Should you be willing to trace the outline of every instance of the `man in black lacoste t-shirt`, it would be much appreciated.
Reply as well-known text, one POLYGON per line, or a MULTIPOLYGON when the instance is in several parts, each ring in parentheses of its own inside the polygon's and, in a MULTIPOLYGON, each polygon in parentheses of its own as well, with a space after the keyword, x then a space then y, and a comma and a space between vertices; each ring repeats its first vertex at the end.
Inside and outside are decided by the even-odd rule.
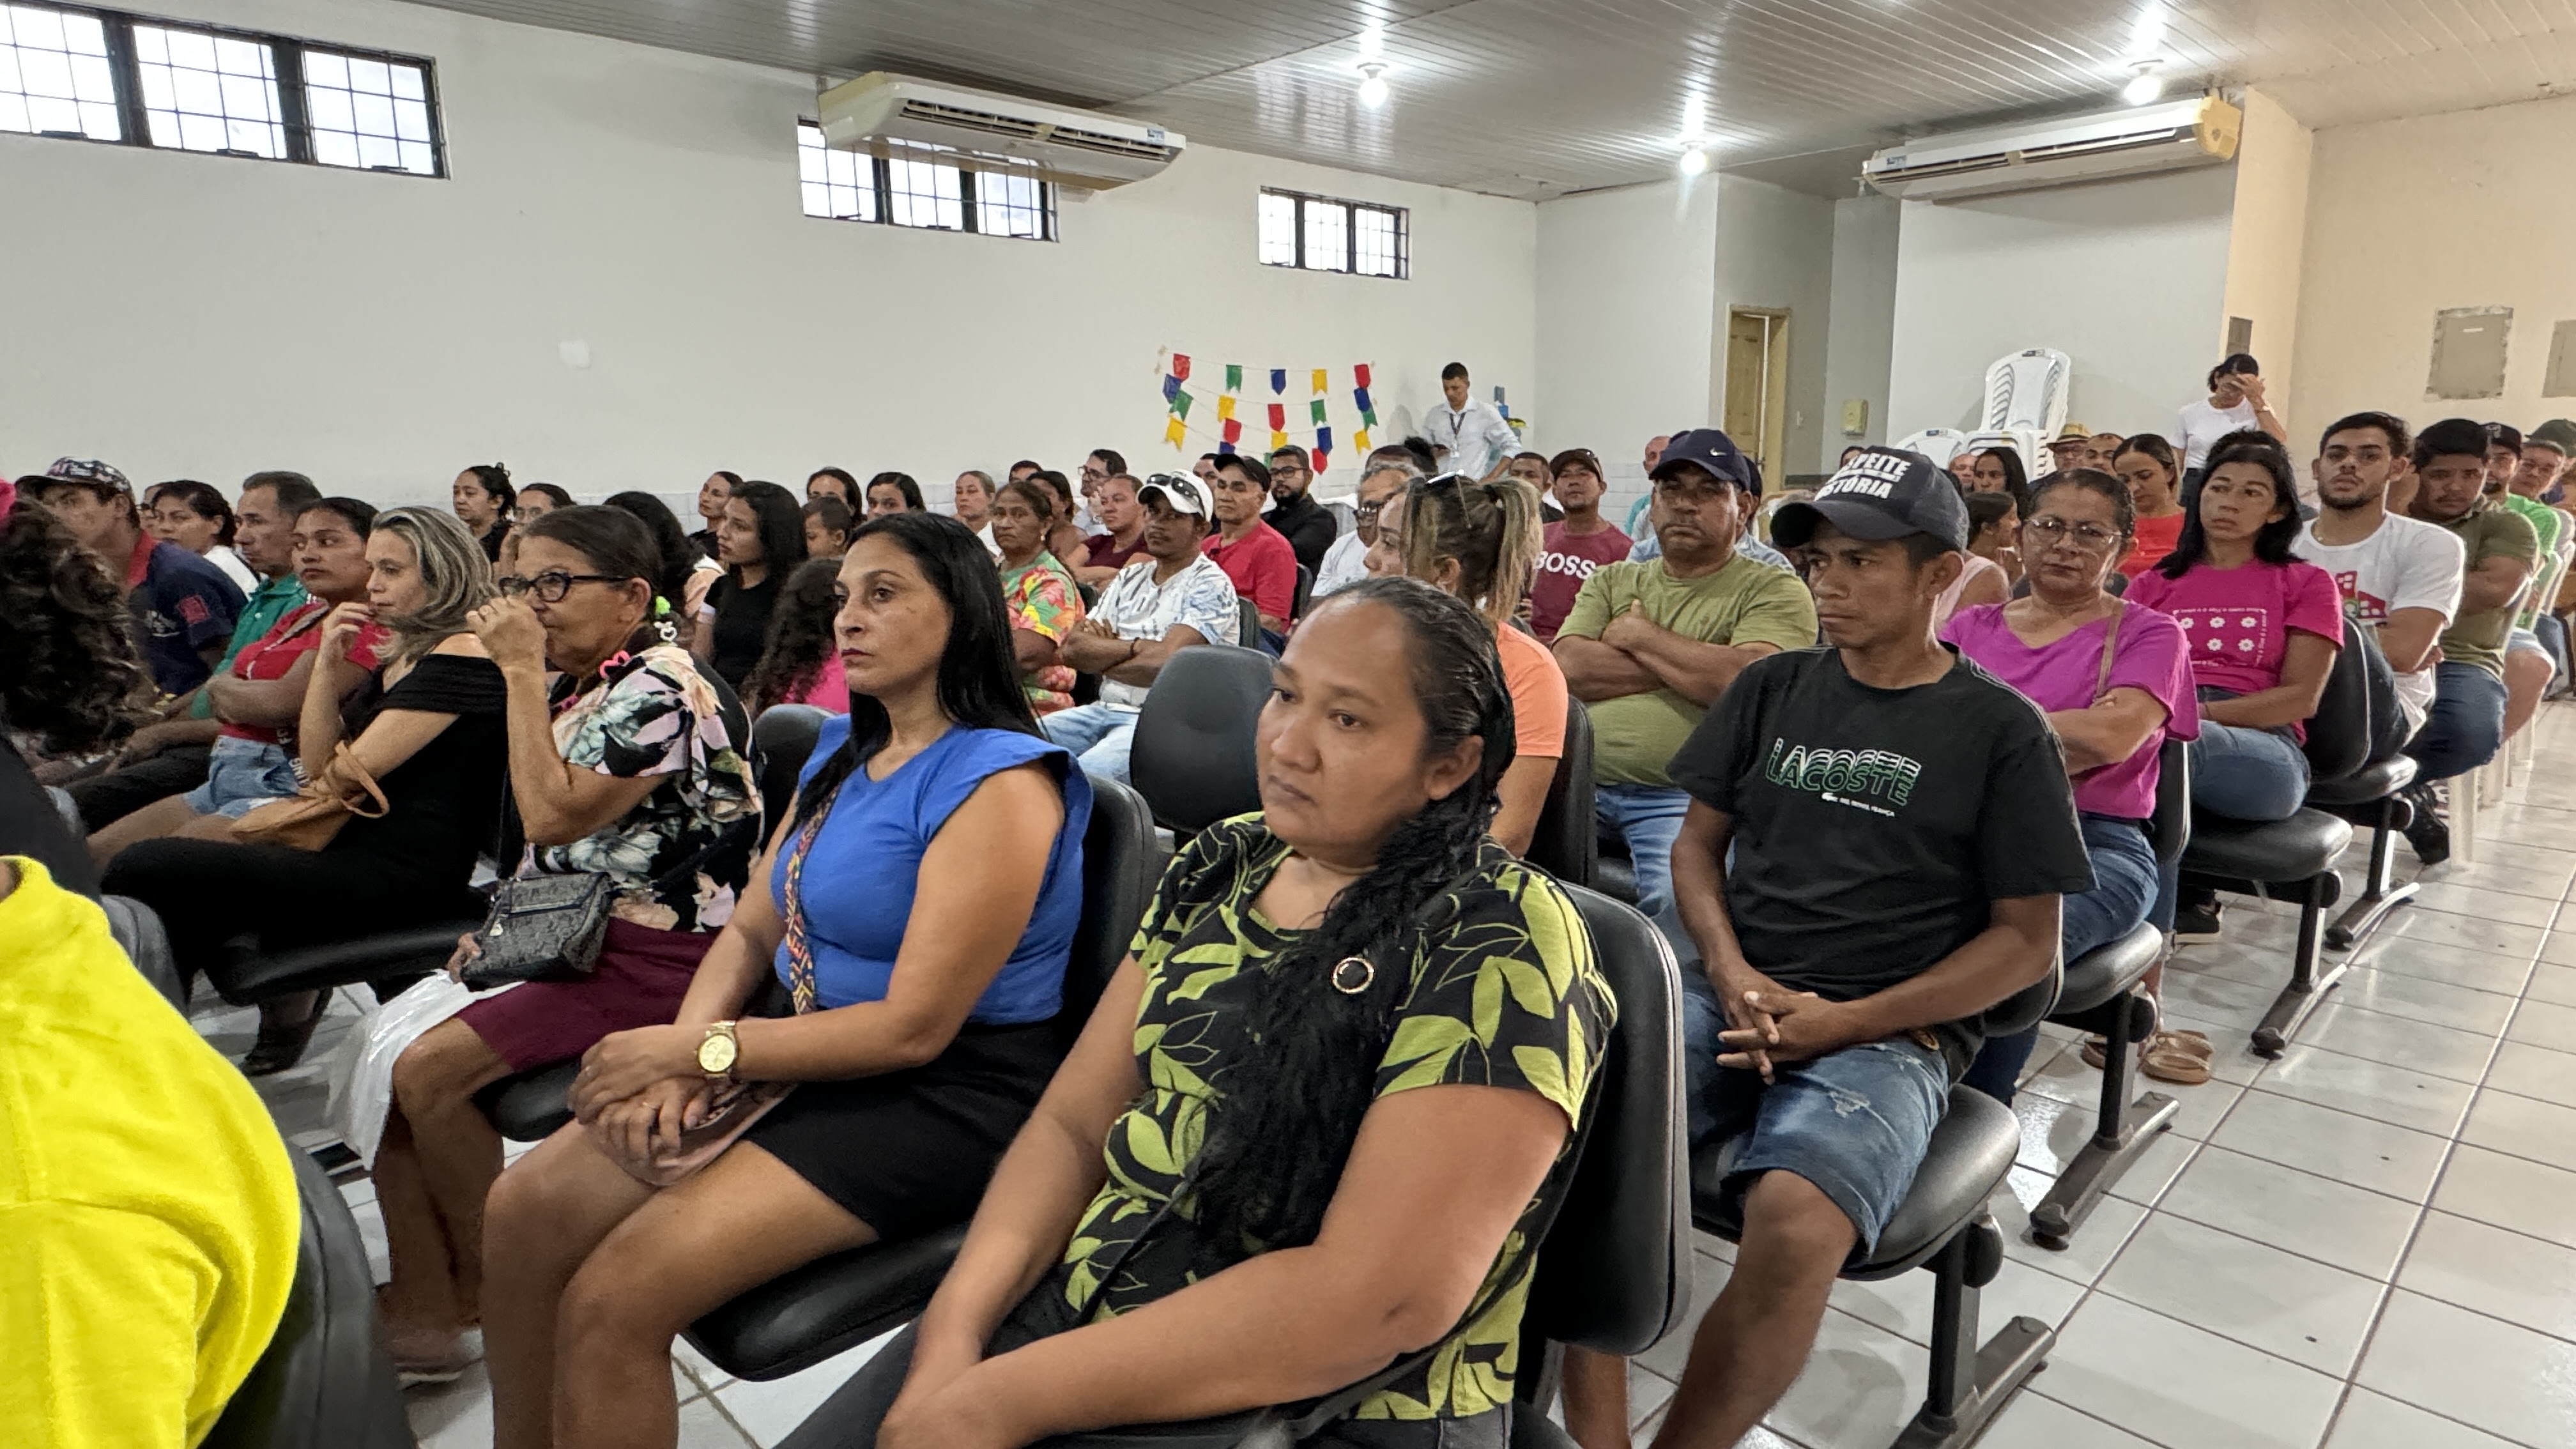
POLYGON ((1667 1443, 1730 1444, 1757 1424, 1805 1365, 1835 1276, 1854 1249, 1869 1251, 1913 1180, 1953 1084, 1976 1054, 1981 1013, 2048 974, 2059 942, 2059 896, 2092 883, 2059 746, 2036 706, 1936 640, 1932 602, 1962 569, 1967 517, 1954 486, 1919 455, 1870 448, 1773 522, 1774 541, 1803 553, 1827 647, 1778 654, 1747 666, 1673 759, 1672 778, 1694 798, 1674 852, 1674 896, 1703 968, 1685 972, 1685 1047, 1694 1143, 1721 1141, 1744 1226, 1734 1274, 1701 1325, 1663 1436, 1667 1443))

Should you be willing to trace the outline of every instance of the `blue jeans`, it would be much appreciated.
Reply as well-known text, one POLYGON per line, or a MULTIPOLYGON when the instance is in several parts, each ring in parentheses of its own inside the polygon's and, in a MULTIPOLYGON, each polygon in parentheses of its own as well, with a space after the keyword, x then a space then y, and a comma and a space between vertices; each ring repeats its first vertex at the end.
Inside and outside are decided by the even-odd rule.
POLYGON ((1698 954, 1681 927, 1673 899, 1671 862, 1673 848, 1691 799, 1681 788, 1603 783, 1596 786, 1596 816, 1601 825, 1618 833, 1627 845, 1632 862, 1640 910, 1665 933, 1682 960, 1692 960, 1698 954))
MULTIPOLYGON (((2158 864, 2146 831, 2134 820, 2087 813, 2079 821, 2095 882, 2093 890, 2061 897, 2061 943, 2063 960, 2070 964, 2090 952, 2119 939, 2148 918, 2161 895, 2158 864)), ((1962 1082, 2009 1105, 2014 1099, 2018 1074, 2034 1049, 2038 1033, 2037 1024, 2020 1033, 1986 1039, 1962 1082)))
POLYGON ((1097 703, 1071 707, 1040 718, 1039 726, 1049 740, 1071 752, 1088 776, 1129 784, 1129 763, 1137 712, 1097 703))
POLYGON ((1941 1053, 1904 1037, 1841 1049, 1813 1060, 1780 1068, 1769 1085, 1755 1071, 1718 1066, 1724 1014, 1704 970, 1684 969, 1682 1005, 1689 1132, 1692 1145, 1723 1139, 1724 1192, 1737 1197, 1766 1171, 1788 1171, 1823 1191, 1855 1226, 1861 1255, 1870 1252, 1918 1170, 1948 1101, 1947 1069, 1941 1053))
POLYGON ((191 810, 199 815, 218 815, 237 820, 261 802, 295 796, 300 788, 290 755, 279 745, 222 735, 212 744, 206 781, 183 797, 191 810))
MULTIPOLYGON (((2203 717, 2198 738, 2189 745, 2193 774, 2191 795, 2194 809, 2233 819, 2260 822, 2287 820, 2300 809, 2310 782, 2310 768, 2302 747, 2282 731, 2217 724, 2203 717)), ((2151 918, 2162 929, 2171 929, 2178 902, 2180 862, 2162 872, 2151 918)), ((2235 697, 2222 691, 2203 691, 2203 701, 2235 697)))
POLYGON ((2502 741, 2507 689, 2500 676, 2468 663, 2442 662, 2436 669, 2437 691, 2424 724, 2404 751, 2417 762, 2419 781, 2445 780, 2481 767, 2493 758, 2502 741))

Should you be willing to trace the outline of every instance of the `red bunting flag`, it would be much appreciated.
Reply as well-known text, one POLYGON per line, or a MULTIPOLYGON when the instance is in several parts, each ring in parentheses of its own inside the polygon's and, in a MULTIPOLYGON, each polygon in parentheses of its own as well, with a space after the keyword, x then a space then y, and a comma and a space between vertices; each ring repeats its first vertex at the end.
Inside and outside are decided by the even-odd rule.
POLYGON ((1188 355, 1175 353, 1172 360, 1172 375, 1186 381, 1191 374, 1191 360, 1188 355))
MULTIPOLYGON (((1354 371, 1355 386, 1365 389, 1371 386, 1371 365, 1366 363, 1356 364, 1354 371)), ((1183 376, 1186 376, 1186 359, 1182 359, 1183 376)))
POLYGON ((1285 412, 1284 405, 1279 403, 1268 404, 1269 424, 1274 433, 1284 430, 1285 424, 1285 412))

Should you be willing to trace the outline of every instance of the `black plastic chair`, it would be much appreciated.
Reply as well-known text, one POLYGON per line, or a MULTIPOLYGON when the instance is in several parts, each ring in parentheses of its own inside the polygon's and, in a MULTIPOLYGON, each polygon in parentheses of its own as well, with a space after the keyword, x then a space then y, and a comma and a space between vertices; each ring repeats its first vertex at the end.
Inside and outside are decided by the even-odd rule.
MULTIPOLYGON (((915 1238, 854 1249, 817 1260, 737 1297, 698 1320, 685 1335, 706 1356, 736 1378, 775 1379, 820 1362, 918 1315, 962 1243, 967 1225, 961 1223, 915 1238)), ((1082 919, 1069 956, 1061 1024, 1069 1046, 1122 961, 1156 884, 1156 856, 1150 815, 1138 794, 1114 781, 1094 780, 1094 806, 1084 842, 1085 877, 1082 919)))
POLYGON ((1569 697, 1564 747, 1533 833, 1527 859, 1564 883, 1593 887, 1598 859, 1598 829, 1595 811, 1594 736, 1583 701, 1569 697))
POLYGON ((151 906, 131 897, 104 895, 97 901, 108 920, 113 938, 136 968, 173 1007, 185 1014, 190 1000, 189 982, 177 968, 163 923, 151 906))
MULTIPOLYGON (((2313 782, 2305 804, 2372 831, 2370 858, 2362 892, 2325 931, 2325 946, 2338 951, 2354 950, 2367 941, 2394 910, 2416 896, 2418 883, 2394 881, 2394 844, 2413 819, 2413 805, 2401 795, 2416 780, 2417 763, 2396 748, 2398 741, 2391 739, 2386 758, 2371 759, 2346 776, 2313 782)), ((2374 682, 2387 667, 2371 628, 2347 619, 2345 650, 2361 654, 2374 682)))
MULTIPOLYGON (((763 799, 763 838, 792 812, 795 786, 822 727, 833 715, 818 706, 780 703, 762 712, 752 725, 750 764, 763 799)), ((523 1142, 540 1141, 573 1120, 566 1098, 581 1065, 578 1058, 502 1078, 479 1091, 475 1101, 505 1138, 523 1142)))
MULTIPOLYGON (((1560 1383, 1561 1346, 1571 1344, 1621 1356, 1641 1352, 1673 1331, 1687 1313, 1691 1282, 1688 1204, 1683 1190, 1684 1132, 1678 971, 1661 933, 1632 909, 1589 891, 1568 888, 1594 942, 1597 960, 1619 1003, 1619 1013, 1598 1081, 1591 1120, 1560 1212, 1543 1241, 1523 1316, 1514 1410, 1514 1442, 1563 1449, 1572 1443, 1544 1417, 1560 1383)), ((782 1449, 821 1449, 873 1440, 876 1414, 890 1401, 910 1360, 908 1329, 822 1405, 782 1444, 782 1449)), ((1251 1415, 1234 1416, 1060 1436, 1044 1441, 1053 1449, 1186 1445, 1198 1449, 1239 1441, 1251 1415)))
MULTIPOLYGON (((2018 1315, 1982 1344, 1979 1340, 1979 1293, 1998 1276, 2005 1258, 2002 1236, 1987 1203, 2014 1163, 2021 1142, 2020 1123, 2012 1111, 1975 1088, 1956 1086, 1915 1178, 1870 1255, 1846 1264, 1841 1277, 1864 1282, 1890 1278, 1920 1266, 1936 1276, 1927 1399, 1895 1443, 1898 1449, 1965 1449, 2043 1363, 2057 1332, 2042 1321, 2018 1315)), ((1700 1227, 1732 1240, 1739 1236, 1737 1206, 1722 1194, 1718 1143, 1692 1156, 1693 1206, 1700 1227)), ((2050 1013, 2058 996, 2061 973, 2055 970, 1986 1014, 1988 1035, 2005 1035, 2026 1029, 2050 1013)))
MULTIPOLYGON (((2191 840, 2180 862, 2186 876, 2221 890, 2259 896, 2284 895, 2299 902, 2301 911, 2290 981, 2251 1035, 2254 1051, 2276 1058, 2321 998, 2337 984, 2348 962, 2321 971, 2324 913, 2340 896, 2341 882, 2333 864, 2352 840, 2352 824, 2322 810, 2302 808, 2285 821, 2249 822, 2194 811, 2191 840)), ((2340 781, 2363 769, 2370 749, 2367 665, 2359 650, 2339 650, 2315 714, 2308 720, 2305 750, 2311 765, 2312 786, 2340 781)))
MULTIPOLYGON (((2050 1190, 2031 1211, 2032 1239, 2043 1247, 2061 1251, 2108 1191, 2160 1133, 2170 1127, 2180 1105, 2176 1099, 2153 1091, 2130 1103, 2131 1046, 2154 1023, 2154 1006, 2136 986, 2165 954, 2164 933, 2151 923, 2142 923, 2125 936, 2067 964, 2058 1006, 2050 1021, 2106 1036, 2105 1063, 2095 1134, 2064 1166, 2050 1190)), ((2168 739, 2160 751, 2158 793, 2149 835, 2160 868, 2180 860, 2191 836, 2190 767, 2187 743, 2168 739)))
POLYGON ((327 1174, 309 1155, 290 1149, 303 1217, 296 1272, 287 1306, 269 1345, 204 1439, 202 1449, 413 1449, 415 1442, 389 1359, 379 1345, 372 1273, 357 1223, 327 1174))
POLYGON ((1254 739, 1258 716, 1270 692, 1275 661, 1260 650, 1211 645, 1175 650, 1163 666, 1136 719, 1130 754, 1130 780, 1153 809, 1155 820, 1185 839, 1219 820, 1260 808, 1254 739))
POLYGON ((1259 650, 1262 644, 1263 630, 1257 608, 1250 599, 1238 595, 1238 637, 1236 644, 1240 647, 1259 650))
POLYGON ((1310 600, 1314 577, 1313 571, 1301 563, 1296 567, 1296 583, 1292 602, 1291 621, 1301 620, 1305 617, 1310 600))

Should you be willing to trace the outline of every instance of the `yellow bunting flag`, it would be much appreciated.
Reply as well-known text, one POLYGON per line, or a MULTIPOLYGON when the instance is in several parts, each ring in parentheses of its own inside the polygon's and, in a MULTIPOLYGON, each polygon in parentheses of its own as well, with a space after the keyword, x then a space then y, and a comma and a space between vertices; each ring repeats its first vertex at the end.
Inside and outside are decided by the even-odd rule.
POLYGON ((1220 421, 1234 419, 1237 398, 1229 393, 1220 396, 1218 404, 1218 417, 1220 421))
POLYGON ((1288 435, 1285 431, 1272 430, 1270 448, 1274 452, 1288 444, 1288 435))
POLYGON ((1312 391, 1320 395, 1328 389, 1328 369, 1322 368, 1317 368, 1312 370, 1312 391))
POLYGON ((1367 429, 1361 428, 1356 431, 1354 439, 1355 445, 1360 451, 1364 455, 1371 450, 1371 443, 1367 429))
POLYGON ((1169 418, 1163 439, 1177 449, 1183 446, 1186 434, 1186 425, 1181 417, 1175 415, 1169 418))

